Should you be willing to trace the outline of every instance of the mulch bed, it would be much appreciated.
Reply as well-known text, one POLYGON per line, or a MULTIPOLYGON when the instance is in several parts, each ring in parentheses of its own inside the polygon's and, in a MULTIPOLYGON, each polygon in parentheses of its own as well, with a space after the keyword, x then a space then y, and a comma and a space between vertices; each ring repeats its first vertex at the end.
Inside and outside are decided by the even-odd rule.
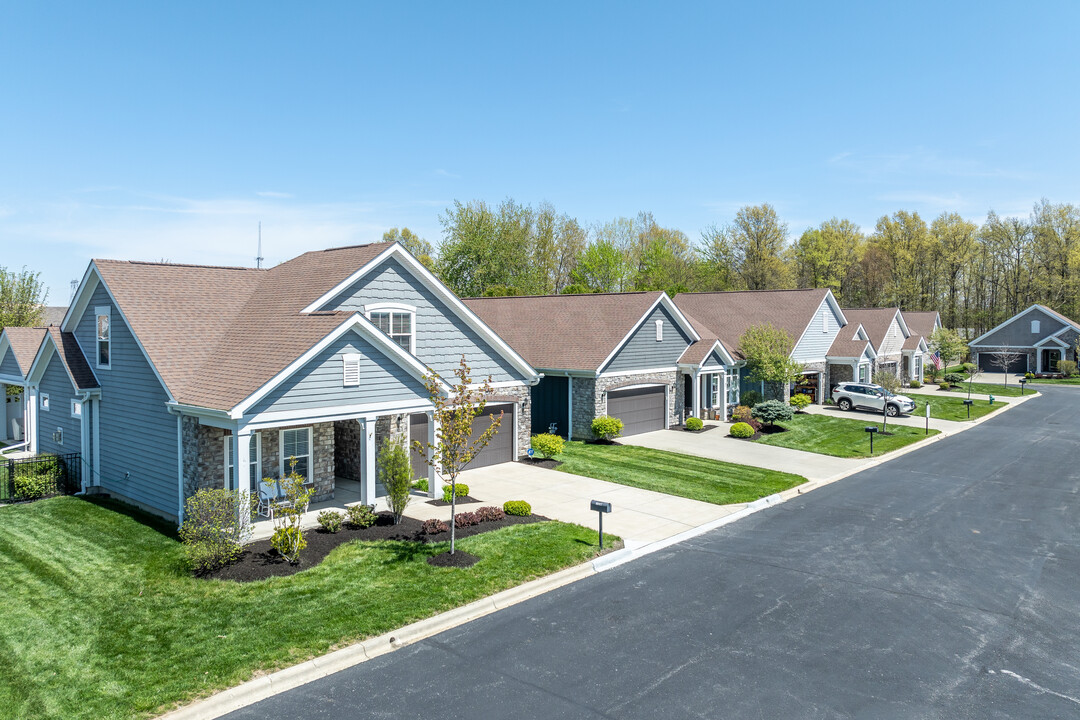
MULTIPOLYGON (((752 442, 757 440, 767 435, 769 435, 787 432, 787 429, 777 425, 772 426, 764 426, 752 436, 745 438, 732 438, 734 439, 752 442)), ((728 437, 734 437, 729 434, 728 437)))
MULTIPOLYGON (((241 557, 232 564, 201 577, 213 579, 247 582, 291 575, 318 565, 333 550, 340 545, 354 540, 369 541, 388 540, 425 543, 450 541, 449 531, 432 535, 421 533, 422 522, 405 516, 399 525, 394 525, 391 513, 378 513, 376 525, 363 529, 356 529, 346 524, 338 533, 330 533, 320 528, 304 530, 308 545, 301 553, 300 563, 293 565, 289 564, 270 545, 269 540, 261 540, 247 545, 241 557)), ((514 525, 536 523, 550 519, 536 514, 524 517, 508 515, 501 521, 489 521, 456 530, 455 538, 460 539, 514 525)))
POLYGON ((521 458, 519 462, 533 466, 548 469, 554 469, 563 463, 554 459, 526 458, 521 458))
POLYGON ((453 554, 446 552, 436 555, 428 557, 426 561, 432 566, 441 567, 446 567, 467 568, 477 563, 481 559, 479 557, 456 549, 453 554))
POLYGON ((584 441, 588 444, 603 445, 620 445, 622 444, 615 440, 595 439, 584 441))
MULTIPOLYGON (((473 497, 467 495, 465 496, 459 496, 456 500, 456 505, 476 503, 480 503, 481 501, 473 497)), ((428 500, 426 504, 438 507, 448 507, 452 504, 440 498, 436 499, 428 500)))
POLYGON ((720 427, 720 425, 704 425, 702 429, 698 430, 690 430, 684 427, 667 428, 668 430, 676 432, 686 432, 696 434, 700 434, 720 427))

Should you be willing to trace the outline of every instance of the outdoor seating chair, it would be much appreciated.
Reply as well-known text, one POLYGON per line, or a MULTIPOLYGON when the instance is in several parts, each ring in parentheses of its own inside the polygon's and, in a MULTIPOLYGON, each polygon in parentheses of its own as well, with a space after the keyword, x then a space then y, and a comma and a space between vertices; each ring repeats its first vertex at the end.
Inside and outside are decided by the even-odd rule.
POLYGON ((258 514, 273 520, 274 506, 279 506, 280 492, 277 480, 269 478, 259 481, 257 489, 258 491, 258 506, 257 510, 258 514))

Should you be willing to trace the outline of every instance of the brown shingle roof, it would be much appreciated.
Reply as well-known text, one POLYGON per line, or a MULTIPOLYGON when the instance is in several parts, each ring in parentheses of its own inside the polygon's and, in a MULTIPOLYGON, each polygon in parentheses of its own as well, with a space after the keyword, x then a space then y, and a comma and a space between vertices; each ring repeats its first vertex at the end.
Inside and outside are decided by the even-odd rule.
POLYGON ((923 339, 922 335, 914 334, 906 338, 902 348, 904 350, 914 350, 918 348, 919 342, 923 339))
POLYGON ((464 303, 536 369, 596 370, 662 295, 661 291, 647 292, 541 296, 522 296, 464 299, 464 303))
POLYGON ((935 328, 936 323, 939 319, 939 313, 936 311, 901 311, 904 319, 911 333, 925 338, 929 338, 935 328))
POLYGON ((56 347, 58 356, 77 388, 82 389, 90 389, 99 387, 99 384, 84 355, 73 333, 60 331, 58 326, 50 326, 47 331, 56 347))
POLYGON ((8 327, 3 330, 8 338, 11 350, 24 378, 28 373, 38 350, 47 332, 46 328, 8 327))
POLYGON ((733 356, 742 357, 738 352, 739 341, 746 330, 752 326, 767 323, 786 331, 795 343, 799 341, 818 308, 829 293, 827 289, 804 289, 796 290, 736 291, 732 292, 682 293, 674 298, 676 304, 685 315, 692 317, 715 335, 733 356))
POLYGON ((46 326, 53 325, 57 326, 61 325, 68 309, 66 306, 46 306, 44 309, 44 323, 46 326))
POLYGON ((97 268, 174 398, 180 403, 227 410, 241 402, 343 322, 352 312, 303 314, 299 312, 391 246, 389 242, 306 253, 271 269, 242 268, 94 260, 97 268))
POLYGON ((853 322, 841 328, 827 353, 827 357, 846 358, 857 358, 862 356, 869 342, 858 337, 858 331, 861 326, 853 322))
POLYGON ((861 324, 876 349, 880 348, 885 339, 892 321, 899 309, 893 306, 892 308, 843 308, 844 314, 852 324, 861 324))
POLYGON ((1052 316, 1057 318, 1064 323, 1076 330, 1080 332, 1080 325, 1049 307, 1042 305, 1038 306, 1052 316))

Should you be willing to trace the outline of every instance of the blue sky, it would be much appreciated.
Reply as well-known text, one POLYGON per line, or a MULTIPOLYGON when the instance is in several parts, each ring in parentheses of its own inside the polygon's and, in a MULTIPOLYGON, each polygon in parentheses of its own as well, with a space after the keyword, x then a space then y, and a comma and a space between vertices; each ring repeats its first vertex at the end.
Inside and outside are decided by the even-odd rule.
POLYGON ((795 234, 832 216, 847 217, 870 229, 879 216, 904 208, 932 218, 946 209, 980 221, 991 207, 1001 214, 1026 214, 1042 196, 1056 202, 1079 202, 1080 46, 1075 39, 1080 3, 1056 3, 505 3, 40 3, 0 2, 0 265, 41 270, 55 304, 62 304, 92 257, 251 265, 258 221, 263 223, 264 255, 271 264, 310 249, 378 240, 387 227, 407 226, 435 243, 442 237, 438 217, 456 199, 548 201, 588 225, 651 210, 659 222, 696 238, 706 225, 728 222, 740 205, 772 202, 795 234))

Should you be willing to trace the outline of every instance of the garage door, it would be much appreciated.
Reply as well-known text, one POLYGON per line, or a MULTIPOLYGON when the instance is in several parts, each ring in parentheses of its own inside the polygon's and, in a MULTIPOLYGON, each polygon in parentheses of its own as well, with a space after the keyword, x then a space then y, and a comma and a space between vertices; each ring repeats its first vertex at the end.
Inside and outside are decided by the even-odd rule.
POLYGON ((466 469, 473 469, 511 461, 514 459, 514 405, 510 404, 486 405, 484 413, 476 417, 473 421, 471 438, 474 439, 486 430, 490 425, 492 415, 498 416, 502 412, 502 419, 498 430, 487 445, 468 465, 466 469))
POLYGON ((665 386, 661 385, 611 391, 608 394, 607 409, 608 415, 622 419, 624 426, 622 435, 626 436, 658 430, 666 428, 666 409, 665 386))
MULTIPOLYGON (((1002 372, 1001 366, 995 364, 995 357, 993 353, 983 353, 981 351, 978 355, 978 363, 979 369, 985 372, 1002 372)), ((1025 353, 1020 355, 1008 367, 1007 372, 1014 373, 1022 373, 1028 371, 1028 355, 1025 353)))

